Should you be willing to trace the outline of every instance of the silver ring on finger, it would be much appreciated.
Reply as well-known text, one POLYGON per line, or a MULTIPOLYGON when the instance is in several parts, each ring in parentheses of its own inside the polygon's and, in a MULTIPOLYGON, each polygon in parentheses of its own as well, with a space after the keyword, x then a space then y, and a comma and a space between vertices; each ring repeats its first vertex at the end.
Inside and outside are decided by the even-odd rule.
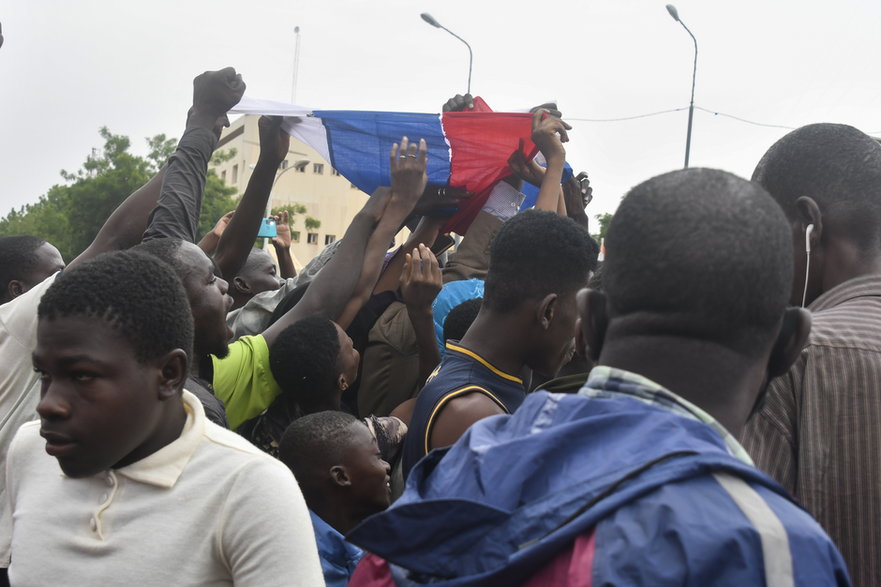
POLYGON ((410 158, 415 158, 418 156, 415 154, 408 154, 407 157, 410 158))

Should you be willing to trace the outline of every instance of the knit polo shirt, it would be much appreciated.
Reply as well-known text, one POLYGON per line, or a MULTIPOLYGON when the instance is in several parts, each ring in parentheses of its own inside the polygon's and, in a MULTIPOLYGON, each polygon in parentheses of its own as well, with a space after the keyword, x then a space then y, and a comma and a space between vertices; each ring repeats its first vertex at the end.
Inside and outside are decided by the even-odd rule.
MULTIPOLYGON (((187 419, 179 438, 139 462, 84 478, 70 478, 63 474, 56 459, 45 452, 45 442, 39 435, 39 421, 22 425, 9 450, 7 472, 8 504, 12 518, 10 581, 16 585, 229 585, 322 585, 323 579, 309 513, 296 481, 286 466, 268 456, 236 434, 206 420, 201 404, 189 391, 182 392, 187 419)), ((8 561, 10 544, 1 550, 8 561)))

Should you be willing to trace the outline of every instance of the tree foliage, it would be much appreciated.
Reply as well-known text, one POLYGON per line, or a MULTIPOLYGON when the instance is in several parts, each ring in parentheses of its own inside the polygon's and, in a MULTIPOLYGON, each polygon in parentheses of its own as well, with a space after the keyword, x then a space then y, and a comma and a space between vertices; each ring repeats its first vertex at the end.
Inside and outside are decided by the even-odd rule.
MULTIPOLYGON (((148 181, 165 163, 174 150, 177 141, 162 134, 147 139, 148 155, 143 158, 129 153, 130 141, 126 136, 112 134, 106 126, 98 131, 104 142, 103 149, 88 156, 80 169, 74 172, 62 170, 60 174, 65 183, 54 185, 34 203, 12 210, 0 220, 0 236, 30 234, 43 238, 55 245, 67 261, 72 260, 89 245, 113 210, 133 192, 148 181)), ((227 187, 213 172, 209 172, 203 199, 202 217, 199 225, 200 233, 210 231, 218 217, 235 207, 235 189, 227 187)))
POLYGON ((594 215, 599 225, 599 230, 598 234, 592 236, 599 242, 606 237, 607 232, 613 218, 613 214, 607 213, 594 215))

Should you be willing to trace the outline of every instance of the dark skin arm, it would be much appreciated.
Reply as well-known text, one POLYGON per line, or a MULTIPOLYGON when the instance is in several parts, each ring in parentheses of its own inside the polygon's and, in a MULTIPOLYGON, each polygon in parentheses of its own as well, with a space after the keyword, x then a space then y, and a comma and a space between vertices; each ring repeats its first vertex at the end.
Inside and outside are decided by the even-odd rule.
POLYGON ((335 319, 351 296, 360 273, 368 240, 380 219, 391 196, 389 188, 380 188, 368 200, 362 210, 358 212, 347 229, 339 248, 327 264, 315 277, 300 302, 262 333, 268 345, 272 344, 277 336, 288 326, 305 317, 315 315, 335 319))
POLYGON ((449 401, 443 408, 437 418, 429 438, 429 449, 449 446, 455 443, 467 430, 473 423, 490 416, 507 413, 493 401, 479 392, 475 392, 461 396, 449 401))
POLYGON ((290 249, 291 243, 291 231, 289 221, 289 211, 283 210, 276 218, 277 236, 271 241, 275 250, 279 266, 279 273, 281 277, 285 279, 294 277, 297 275, 290 249))
POLYGON ((235 211, 230 211, 223 215, 217 222, 211 231, 204 236, 197 245, 206 255, 211 256, 215 250, 220 237, 228 224, 235 211))
POLYGON ((234 278, 246 261, 257 236, 279 165, 287 155, 290 142, 290 135, 281 129, 282 117, 263 117, 259 120, 260 152, 259 157, 244 193, 231 220, 219 239, 214 256, 214 261, 224 279, 230 280, 234 278))
POLYGON ((535 208, 565 213, 562 201, 562 195, 561 183, 565 160, 565 150, 562 143, 569 141, 567 131, 572 127, 560 119, 549 115, 546 110, 538 110, 533 117, 532 140, 539 148, 547 162, 547 168, 543 177, 535 208))
POLYGON ((592 198, 592 190, 587 179, 587 175, 584 171, 563 184, 564 201, 566 209, 566 215, 580 225, 587 229, 589 228, 589 220, 585 210, 586 205, 592 198))
POLYGON ((402 270, 404 265, 404 251, 409 251, 423 243, 429 247, 435 242, 446 219, 456 213, 461 202, 474 195, 459 188, 428 186, 417 203, 413 213, 423 217, 408 239, 397 253, 388 263, 379 278, 373 291, 374 294, 394 290, 398 287, 402 270))
POLYGON ((353 295, 336 321, 343 328, 347 328, 355 316, 370 298, 378 280, 388 245, 404 221, 411 213, 424 190, 427 180, 426 169, 426 143, 421 139, 418 145, 409 143, 405 136, 402 140, 399 157, 396 143, 393 147, 390 159, 391 179, 391 199, 374 233, 369 239, 362 269, 353 295))
POLYGON ((441 360, 435 335, 432 304, 442 287, 442 275, 436 258, 425 244, 421 244, 405 255, 405 262, 400 281, 402 296, 416 336, 420 360, 419 381, 421 386, 441 360))

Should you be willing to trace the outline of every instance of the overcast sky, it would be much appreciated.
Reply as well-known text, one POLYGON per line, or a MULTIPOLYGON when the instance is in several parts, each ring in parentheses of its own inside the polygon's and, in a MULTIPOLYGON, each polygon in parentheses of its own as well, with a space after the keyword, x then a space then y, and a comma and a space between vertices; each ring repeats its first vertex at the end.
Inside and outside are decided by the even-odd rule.
MULTIPOLYGON (((495 110, 522 109, 554 98, 574 128, 566 151, 571 165, 590 174, 596 196, 589 213, 613 211, 630 186, 683 165, 687 110, 627 121, 593 122, 585 120, 630 117, 688 106, 694 45, 685 30, 669 16, 661 0, 496 1, 456 0, 323 0, 305 1, 149 0, 0 0, 0 15, 5 41, 0 51, 0 178, 0 214, 37 199, 60 180, 59 169, 76 170, 93 147, 100 147, 99 126, 131 137, 135 153, 145 154, 144 137, 162 133, 179 138, 191 98, 191 79, 201 71, 232 65, 244 75, 249 96, 290 101, 296 25, 302 30, 296 102, 314 108, 437 112, 448 97, 466 89, 468 50, 456 39, 418 18, 424 10, 473 45, 472 93, 482 96, 495 110)), ((679 14, 698 39, 696 106, 754 122, 791 127, 822 121, 849 123, 871 134, 881 135, 881 62, 878 58, 881 1, 741 0, 736 2, 677 0, 679 14)), ((763 153, 787 129, 763 127, 698 110, 694 119, 691 165, 725 169, 747 177, 763 153)))

